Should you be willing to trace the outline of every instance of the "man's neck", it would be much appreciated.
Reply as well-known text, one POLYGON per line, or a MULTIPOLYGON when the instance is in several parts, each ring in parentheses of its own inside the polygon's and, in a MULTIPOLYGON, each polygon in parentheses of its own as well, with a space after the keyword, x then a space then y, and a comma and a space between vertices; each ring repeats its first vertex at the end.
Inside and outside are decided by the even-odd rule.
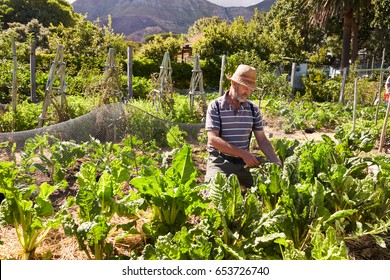
POLYGON ((230 89, 228 96, 228 102, 232 107, 234 110, 238 110, 240 108, 241 104, 234 96, 234 92, 231 90, 230 89))

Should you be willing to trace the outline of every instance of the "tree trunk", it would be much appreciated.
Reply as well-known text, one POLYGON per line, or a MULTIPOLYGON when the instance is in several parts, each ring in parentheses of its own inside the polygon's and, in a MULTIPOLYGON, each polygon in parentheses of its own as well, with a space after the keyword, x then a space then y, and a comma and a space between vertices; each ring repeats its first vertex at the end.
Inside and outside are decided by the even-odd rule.
POLYGON ((351 58, 351 62, 354 63, 358 57, 358 35, 359 17, 359 11, 357 10, 354 18, 352 21, 352 45, 351 58))
POLYGON ((349 67, 350 54, 351 50, 352 24, 353 26, 353 11, 352 7, 344 7, 343 26, 343 43, 341 59, 341 66, 340 64, 341 69, 348 67, 349 67))

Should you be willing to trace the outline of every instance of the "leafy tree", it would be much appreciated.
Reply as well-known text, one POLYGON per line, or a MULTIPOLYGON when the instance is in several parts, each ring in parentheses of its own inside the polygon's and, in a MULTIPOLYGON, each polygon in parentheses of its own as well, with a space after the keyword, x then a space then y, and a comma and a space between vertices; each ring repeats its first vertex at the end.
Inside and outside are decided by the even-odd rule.
POLYGON ((266 13, 266 20, 267 24, 264 27, 264 32, 268 33, 271 39, 268 44, 273 55, 275 61, 278 57, 279 61, 284 57, 290 57, 297 61, 303 60, 306 54, 317 51, 317 47, 321 42, 324 35, 324 31, 322 28, 308 24, 309 18, 309 12, 308 8, 302 8, 299 2, 301 0, 277 0, 268 13, 266 13))
POLYGON ((3 18, 13 11, 13 9, 9 7, 9 4, 10 0, 0 0, 0 26, 4 25, 3 24, 3 18))
POLYGON ((51 24, 55 26, 62 24, 66 26, 73 26, 76 15, 74 14, 72 6, 65 0, 11 0, 13 1, 2 0, 0 3, 3 7, 6 7, 6 12, 2 14, 3 20, 3 27, 7 28, 7 24, 13 22, 17 22, 25 24, 29 22, 33 19, 38 19, 45 27, 49 27, 51 24))
POLYGON ((375 13, 375 17, 373 21, 374 26, 383 29, 390 29, 390 16, 389 18, 390 12, 390 0, 373 0, 373 2, 375 13))
POLYGON ((165 40, 162 35, 158 34, 150 41, 142 46, 141 47, 138 53, 139 55, 153 60, 154 61, 161 61, 164 56, 165 52, 170 52, 171 59, 177 55, 181 49, 184 42, 183 38, 178 39, 174 37, 172 33, 165 40))
POLYGON ((350 58, 353 62, 356 60, 358 51, 358 36, 360 11, 364 7, 372 5, 370 0, 342 0, 344 1, 336 0, 300 0, 304 8, 310 8, 311 14, 311 23, 320 24, 320 26, 325 26, 328 21, 334 16, 342 14, 343 20, 343 47, 341 59, 341 68, 348 67, 350 58))
MULTIPOLYGON (((368 47, 368 49, 372 49, 372 53, 381 53, 383 48, 384 48, 389 51, 390 47, 390 0, 373 0, 373 11, 374 15, 371 24, 376 29, 370 28, 370 36, 366 43, 372 43, 368 47)), ((388 51, 386 53, 386 61, 390 61, 389 60, 390 55, 388 51)))
POLYGON ((214 17, 204 17, 199 19, 195 21, 193 25, 189 27, 187 34, 190 38, 195 37, 202 34, 203 32, 203 28, 212 25, 216 25, 222 23, 224 20, 217 16, 212 16, 214 17))
POLYGON ((81 17, 76 20, 74 27, 66 27, 63 25, 59 25, 58 27, 52 28, 52 35, 50 39, 51 45, 51 53, 55 53, 58 44, 63 45, 66 51, 67 71, 72 74, 76 74, 83 70, 87 76, 93 73, 101 73, 105 64, 109 48, 115 48, 118 60, 119 60, 126 56, 126 45, 122 35, 115 35, 113 32, 109 22, 108 26, 99 27, 100 23, 99 21, 93 23, 89 21, 84 17, 81 17))
POLYGON ((29 22, 25 24, 17 22, 10 23, 8 31, 12 30, 17 36, 15 39, 20 43, 23 42, 29 42, 29 38, 33 37, 36 43, 37 47, 48 48, 48 39, 50 32, 49 28, 44 27, 37 19, 33 19, 29 22))
POLYGON ((216 25, 207 25, 202 28, 202 32, 201 36, 193 45, 193 52, 198 54, 204 58, 215 58, 227 53, 231 41, 230 38, 229 26, 228 22, 225 20, 216 25))

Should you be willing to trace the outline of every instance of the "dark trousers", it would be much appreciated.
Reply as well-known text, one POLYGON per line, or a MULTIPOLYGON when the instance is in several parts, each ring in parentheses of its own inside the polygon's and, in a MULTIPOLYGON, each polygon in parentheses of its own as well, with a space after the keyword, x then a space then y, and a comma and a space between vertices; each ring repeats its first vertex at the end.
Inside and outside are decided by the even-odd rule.
POLYGON ((249 169, 244 168, 245 162, 240 158, 225 155, 221 153, 217 152, 209 153, 206 170, 205 182, 210 182, 218 173, 222 173, 228 177, 233 174, 236 174, 241 185, 242 185, 248 188, 253 186, 253 178, 249 170, 249 169))

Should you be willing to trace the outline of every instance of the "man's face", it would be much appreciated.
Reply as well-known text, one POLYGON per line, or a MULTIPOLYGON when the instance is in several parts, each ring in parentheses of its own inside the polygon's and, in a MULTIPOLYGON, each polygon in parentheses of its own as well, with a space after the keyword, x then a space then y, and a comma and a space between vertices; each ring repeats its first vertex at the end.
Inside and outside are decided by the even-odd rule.
POLYGON ((234 92, 234 98, 241 103, 244 102, 246 102, 250 95, 252 90, 249 88, 243 85, 236 83, 233 84, 234 92))

